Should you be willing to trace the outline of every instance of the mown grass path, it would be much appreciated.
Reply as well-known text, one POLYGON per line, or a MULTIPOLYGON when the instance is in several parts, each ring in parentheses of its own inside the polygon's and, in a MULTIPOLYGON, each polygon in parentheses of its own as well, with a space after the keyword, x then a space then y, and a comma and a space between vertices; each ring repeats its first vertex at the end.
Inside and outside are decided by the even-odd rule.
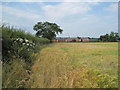
POLYGON ((39 52, 37 59, 35 63, 32 68, 31 85, 32 88, 61 88, 59 87, 66 88, 99 88, 114 87, 118 87, 117 83, 118 59, 118 44, 116 43, 53 43, 55 44, 51 44, 50 46, 43 49, 39 52))

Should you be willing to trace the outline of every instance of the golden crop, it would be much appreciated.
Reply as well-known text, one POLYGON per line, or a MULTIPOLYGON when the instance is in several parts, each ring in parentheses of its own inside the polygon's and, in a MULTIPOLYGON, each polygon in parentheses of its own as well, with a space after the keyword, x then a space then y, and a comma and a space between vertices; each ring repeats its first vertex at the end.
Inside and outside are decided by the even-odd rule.
POLYGON ((40 51, 37 57, 37 59, 32 69, 33 74, 32 75, 31 82, 32 88, 111 88, 117 88, 118 86, 118 81, 117 83, 118 77, 117 73, 118 69, 118 43, 103 43, 99 42, 101 43, 56 43, 52 44, 45 48, 40 51))

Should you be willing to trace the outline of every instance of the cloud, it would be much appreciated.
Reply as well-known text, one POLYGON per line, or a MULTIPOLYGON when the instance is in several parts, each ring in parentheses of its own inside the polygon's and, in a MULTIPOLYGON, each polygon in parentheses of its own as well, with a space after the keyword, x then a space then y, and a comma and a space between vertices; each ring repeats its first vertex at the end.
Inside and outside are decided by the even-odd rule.
POLYGON ((114 3, 97 3, 96 2, 92 3, 88 2, 81 3, 71 2, 61 2, 59 3, 33 3, 30 5, 27 4, 29 3, 21 3, 23 4, 15 3, 19 5, 17 6, 15 9, 15 6, 9 5, 10 3, 7 5, 4 5, 4 19, 9 22, 13 25, 17 25, 20 27, 33 33, 33 31, 32 29, 34 24, 39 20, 53 22, 57 23, 64 31, 62 35, 59 36, 78 36, 78 35, 82 36, 86 36, 97 37, 102 34, 107 33, 108 33, 111 31, 117 31, 117 21, 115 15, 117 15, 117 13, 110 14, 107 12, 110 12, 110 7, 114 11, 115 8, 114 3), (21 8, 19 10, 17 7, 21 7, 22 7, 22 5, 28 8, 23 9, 21 8), (103 4, 104 4, 104 7, 103 7, 103 4), (106 11, 103 10, 107 9, 106 10, 106 11), (114 6, 114 9, 113 8, 114 6), (101 13, 98 13, 99 12, 101 13))
POLYGON ((78 18, 78 20, 71 22, 67 22, 66 24, 66 21, 63 21, 60 23, 62 28, 63 28, 64 31, 62 35, 58 35, 61 36, 69 36, 73 37, 78 36, 86 37, 87 36, 94 37, 98 37, 103 34, 107 33, 111 33, 109 32, 113 31, 117 32, 118 31, 117 27, 118 28, 117 24, 118 25, 116 20, 112 21, 114 20, 111 20, 111 17, 104 16, 104 15, 100 17, 95 15, 89 15, 91 14, 87 15, 89 14, 85 15, 84 17, 78 18), (65 23, 62 23, 63 22, 65 23))
POLYGON ((10 6, 6 6, 10 4, 11 3, 9 3, 6 5, 0 5, 0 6, 2 9, 2 19, 0 19, 2 22, 3 23, 14 26, 14 27, 24 29, 22 30, 26 30, 33 33, 33 29, 32 31, 33 26, 37 21, 38 20, 42 17, 38 14, 34 13, 31 13, 33 12, 31 11, 35 9, 30 10, 31 9, 27 10, 29 9, 25 10, 27 9, 20 9, 10 6))
POLYGON ((55 20, 61 19, 65 17, 70 17, 68 16, 79 14, 80 15, 86 13, 91 10, 91 5, 98 5, 98 3, 80 3, 72 2, 74 3, 66 2, 56 5, 46 5, 42 7, 45 13, 45 16, 48 18, 46 19, 55 20))
POLYGON ((27 11, 18 9, 11 7, 3 5, 2 4, 3 13, 5 13, 13 16, 14 18, 14 16, 18 18, 25 18, 33 20, 36 19, 40 18, 40 15, 35 14, 27 11))

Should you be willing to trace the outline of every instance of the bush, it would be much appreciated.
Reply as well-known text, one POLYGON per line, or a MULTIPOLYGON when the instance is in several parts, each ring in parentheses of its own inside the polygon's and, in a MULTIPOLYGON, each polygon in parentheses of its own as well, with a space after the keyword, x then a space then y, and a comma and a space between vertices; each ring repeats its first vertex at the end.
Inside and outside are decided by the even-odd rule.
POLYGON ((48 39, 44 38, 39 38, 29 33, 26 33, 25 31, 12 28, 12 27, 7 26, 3 26, 1 27, 0 28, 0 32, 2 32, 1 38, 2 44, 2 60, 3 64, 2 71, 3 71, 2 73, 3 77, 2 81, 3 81, 2 87, 5 88, 18 88, 31 87, 27 85, 29 85, 29 81, 30 75, 25 71, 31 71, 31 67, 33 64, 35 58, 34 54, 40 50, 44 45, 42 44, 48 44, 50 41, 48 39))
POLYGON ((36 53, 35 52, 40 49, 37 49, 41 46, 40 45, 44 44, 48 44, 49 42, 49 40, 45 38, 39 38, 29 33, 27 33, 24 31, 16 29, 6 26, 7 27, 3 26, 1 28, 0 26, 0 31, 2 31, 2 52, 3 58, 2 56, 2 61, 5 62, 12 60, 14 58, 23 58, 26 62, 30 62, 31 64, 32 60, 31 62, 32 58, 31 60, 32 56, 31 58, 32 53, 36 53))

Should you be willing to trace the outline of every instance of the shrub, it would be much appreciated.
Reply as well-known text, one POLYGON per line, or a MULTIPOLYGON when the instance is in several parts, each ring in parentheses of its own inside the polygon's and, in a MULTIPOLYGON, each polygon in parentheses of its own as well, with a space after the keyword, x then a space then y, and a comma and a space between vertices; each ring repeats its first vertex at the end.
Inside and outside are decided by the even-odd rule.
POLYGON ((12 60, 14 58, 23 58, 26 62, 30 62, 31 64, 32 56, 31 58, 32 53, 37 52, 35 51, 39 50, 40 45, 44 44, 48 44, 49 42, 49 40, 45 38, 39 38, 29 33, 27 33, 24 31, 12 28, 7 26, 2 26, 4 27, 0 27, 0 31, 2 31, 2 52, 3 58, 2 56, 2 61, 5 62, 12 60))

